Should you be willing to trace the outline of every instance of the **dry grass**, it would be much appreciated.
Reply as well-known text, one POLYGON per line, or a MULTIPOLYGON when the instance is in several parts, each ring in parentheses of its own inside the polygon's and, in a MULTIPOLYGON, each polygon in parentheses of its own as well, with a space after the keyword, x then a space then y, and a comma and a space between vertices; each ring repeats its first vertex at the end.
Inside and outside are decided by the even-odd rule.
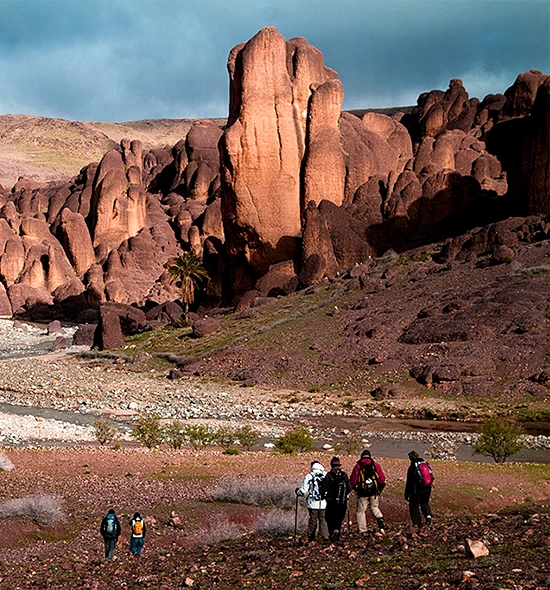
POLYGON ((258 477, 246 478, 241 478, 229 477, 217 488, 211 492, 213 500, 218 501, 237 503, 255 506, 273 506, 283 510, 290 510, 294 507, 296 481, 290 481, 281 477, 273 478, 262 478, 258 477))
POLYGON ((52 526, 64 519, 64 514, 62 508, 61 501, 57 498, 47 495, 38 494, 7 501, 0 505, 0 518, 15 518, 32 521, 41 526, 52 526))

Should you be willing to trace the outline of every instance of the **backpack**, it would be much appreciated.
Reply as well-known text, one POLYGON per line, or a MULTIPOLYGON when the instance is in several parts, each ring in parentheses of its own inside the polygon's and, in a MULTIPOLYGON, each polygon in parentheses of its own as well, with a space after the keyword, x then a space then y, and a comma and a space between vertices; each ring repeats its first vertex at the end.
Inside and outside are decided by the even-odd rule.
POLYGON ((345 474, 340 470, 335 473, 333 479, 331 483, 331 496, 337 504, 346 504, 348 492, 347 491, 347 486, 345 474))
POLYGON ((324 499, 320 489, 320 485, 326 474, 322 473, 316 474, 312 473, 311 481, 310 482, 309 497, 314 501, 320 501, 324 499))
POLYGON ((360 467, 357 482, 355 486, 355 489, 358 495, 364 497, 371 497, 376 495, 379 487, 378 483, 379 477, 374 465, 374 461, 368 464, 360 463, 360 467))
POLYGON ((113 514, 107 514, 106 519, 106 528, 105 530, 108 535, 113 535, 115 532, 115 515, 113 514))
POLYGON ((138 520, 133 523, 133 533, 135 536, 139 536, 143 535, 143 522, 140 520, 138 520))
POLYGON ((431 486, 434 480, 434 476, 429 464, 423 460, 416 462, 416 475, 417 483, 422 487, 427 488, 431 486))

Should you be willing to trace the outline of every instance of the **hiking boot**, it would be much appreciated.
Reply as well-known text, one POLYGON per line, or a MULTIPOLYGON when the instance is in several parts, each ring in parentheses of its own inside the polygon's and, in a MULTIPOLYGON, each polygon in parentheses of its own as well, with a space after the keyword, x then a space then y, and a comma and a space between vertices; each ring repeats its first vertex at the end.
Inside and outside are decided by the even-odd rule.
POLYGON ((340 531, 339 529, 335 529, 332 533, 331 538, 330 536, 331 541, 335 543, 339 541, 340 537, 340 531))
POLYGON ((427 516, 426 517, 426 525, 429 526, 432 524, 432 517, 433 516, 429 515, 427 516))

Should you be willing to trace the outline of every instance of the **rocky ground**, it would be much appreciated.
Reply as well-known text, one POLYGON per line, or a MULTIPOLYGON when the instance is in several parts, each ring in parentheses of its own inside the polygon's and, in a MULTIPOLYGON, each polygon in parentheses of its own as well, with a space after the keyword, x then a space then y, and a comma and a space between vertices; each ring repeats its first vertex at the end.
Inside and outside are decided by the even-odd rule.
MULTIPOLYGON (((293 510, 276 517, 287 522, 283 534, 253 533, 257 521, 272 509, 211 501, 211 493, 233 475, 245 486, 252 475, 264 482, 277 477, 289 482, 290 494, 317 455, 277 456, 262 451, 230 457, 216 450, 168 452, 74 447, 70 449, 7 449, 3 451, 15 468, 0 474, 0 515, 7 500, 40 496, 59 502, 60 517, 52 523, 40 526, 31 515, 3 518, 0 542, 0 588, 9 590, 33 588, 185 588, 341 588, 368 587, 375 582, 377 588, 546 588, 550 577, 548 562, 550 547, 550 480, 548 466, 497 465, 433 461, 436 479, 433 497, 434 525, 419 534, 409 526, 406 505, 402 498, 407 461, 392 459, 381 460, 389 482, 380 502, 386 518, 387 536, 378 537, 371 532, 360 538, 353 524, 355 510, 351 502, 351 527, 346 526, 340 545, 303 545, 303 532, 293 542, 293 510), (115 561, 109 563, 102 558, 102 543, 97 531, 101 517, 110 506, 116 507, 123 529, 115 561), (145 549, 140 559, 131 559, 127 554, 128 517, 137 509, 144 515, 148 528, 145 549), (466 539, 482 540, 490 555, 473 559, 465 554, 466 539)), ((343 468, 349 472, 356 458, 343 456, 343 468)))

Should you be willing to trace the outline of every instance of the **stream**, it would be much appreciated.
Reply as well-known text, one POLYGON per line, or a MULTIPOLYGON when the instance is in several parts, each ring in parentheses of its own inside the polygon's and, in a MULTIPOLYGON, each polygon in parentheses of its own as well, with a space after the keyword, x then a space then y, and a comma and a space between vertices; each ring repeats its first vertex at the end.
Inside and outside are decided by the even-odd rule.
MULTIPOLYGON (((313 426, 322 431, 331 430, 360 429, 373 433, 369 438, 370 448, 374 456, 379 457, 406 459, 408 452, 414 449, 422 456, 430 456, 427 452, 431 446, 428 433, 471 433, 476 431, 477 425, 472 423, 428 420, 405 420, 386 418, 365 419, 349 417, 316 417, 306 420, 313 426), (424 440, 417 440, 413 433, 427 434, 424 440)), ((0 413, 11 415, 39 417, 48 420, 56 420, 80 426, 91 426, 96 415, 50 408, 26 406, 0 403, 0 413)), ((535 449, 525 448, 509 459, 515 462, 526 462, 550 464, 550 451, 546 449, 535 449)), ((471 444, 460 444, 455 453, 457 460, 492 463, 492 458, 473 454, 471 444)), ((550 425, 537 423, 525 428, 526 433, 536 435, 543 434, 548 435, 550 425)), ((128 432, 128 421, 111 419, 111 423, 122 433, 128 432)), ((54 446, 66 446, 74 443, 55 441, 35 441, 33 442, 54 446)), ((25 446, 24 442, 15 446, 25 446)))

